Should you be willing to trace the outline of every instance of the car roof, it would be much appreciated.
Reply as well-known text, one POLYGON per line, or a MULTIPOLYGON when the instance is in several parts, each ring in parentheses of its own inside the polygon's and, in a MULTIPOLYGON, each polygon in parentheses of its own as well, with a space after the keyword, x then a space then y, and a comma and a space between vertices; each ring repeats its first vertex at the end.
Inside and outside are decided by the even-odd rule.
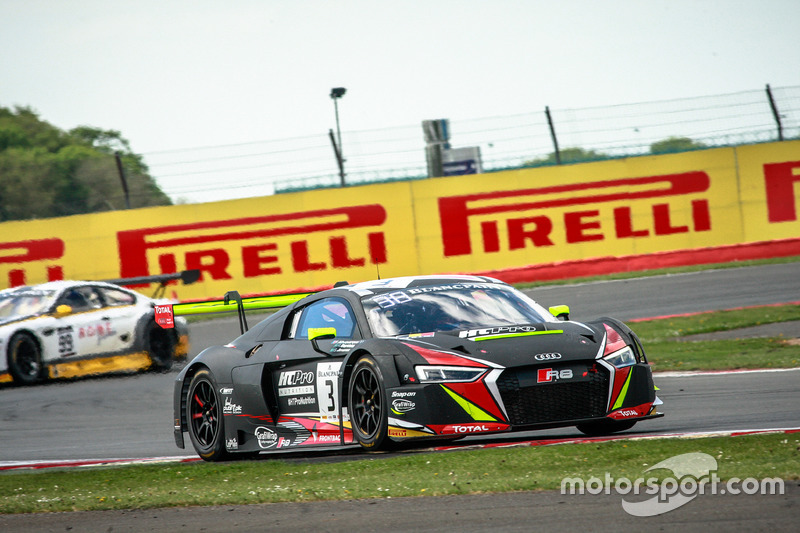
POLYGON ((57 280, 29 286, 19 286, 6 289, 1 292, 9 292, 18 291, 22 292, 29 291, 52 291, 59 292, 72 287, 89 286, 98 286, 115 289, 120 289, 132 292, 118 285, 110 284, 105 282, 76 280, 57 280))
POLYGON ((476 283, 485 284, 498 284, 505 285, 505 283, 497 279, 484 276, 460 275, 425 275, 421 276, 408 276, 369 281, 338 287, 340 289, 348 290, 356 293, 362 296, 370 294, 400 289, 424 286, 451 284, 476 283))

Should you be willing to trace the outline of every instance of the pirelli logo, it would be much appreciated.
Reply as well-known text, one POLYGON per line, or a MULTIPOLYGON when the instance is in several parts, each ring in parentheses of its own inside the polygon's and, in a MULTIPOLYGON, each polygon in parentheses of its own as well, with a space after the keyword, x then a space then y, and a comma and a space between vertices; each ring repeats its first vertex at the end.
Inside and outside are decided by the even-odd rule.
POLYGON ((612 235, 619 239, 636 238, 683 233, 708 231, 712 228, 708 199, 700 197, 708 192, 711 180, 706 172, 696 171, 686 173, 618 179, 606 181, 445 197, 438 199, 445 258, 483 252, 488 253, 532 247, 541 247, 603 240, 612 235), (635 216, 632 205, 641 206, 641 202, 648 202, 647 221, 635 216), (614 227, 604 227, 601 222, 601 209, 610 209, 614 227), (474 243, 470 234, 473 228, 479 228, 482 243, 474 243), (673 214, 679 211, 691 213, 679 221, 673 214))
POLYGON ((381 204, 362 205, 275 215, 269 215, 145 228, 117 232, 121 277, 135 277, 149 275, 154 268, 162 272, 176 272, 182 262, 185 269, 200 269, 202 279, 224 280, 242 277, 246 278, 357 267, 387 262, 386 242, 382 227, 386 221, 386 211, 381 204), (238 255, 243 272, 231 271, 233 254, 238 255), (321 233, 326 244, 313 246, 310 238, 321 233), (352 249, 364 250, 359 254, 351 253, 352 249), (157 265, 150 262, 156 256, 157 265))
POLYGON ((28 267, 33 266, 36 271, 33 277, 40 280, 44 273, 48 281, 63 280, 63 268, 61 264, 53 264, 62 262, 65 250, 65 245, 63 240, 59 238, 46 238, 6 242, 0 242, 0 266, 7 265, 13 266, 7 273, 9 287, 24 285, 28 282, 28 267))

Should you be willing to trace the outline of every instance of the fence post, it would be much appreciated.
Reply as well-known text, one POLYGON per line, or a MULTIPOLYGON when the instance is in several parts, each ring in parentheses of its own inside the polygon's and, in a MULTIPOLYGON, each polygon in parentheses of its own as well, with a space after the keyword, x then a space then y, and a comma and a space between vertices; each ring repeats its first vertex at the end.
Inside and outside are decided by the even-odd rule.
POLYGON ((778 131, 778 137, 779 141, 784 141, 783 130, 780 116, 769 85, 768 83, 766 86, 766 91, 767 95, 773 115, 777 125, 778 131))
POLYGON ((561 161, 560 153, 557 139, 554 127, 549 108, 549 106, 546 106, 545 111, 553 143, 554 147, 554 152, 557 164, 560 165, 561 161))

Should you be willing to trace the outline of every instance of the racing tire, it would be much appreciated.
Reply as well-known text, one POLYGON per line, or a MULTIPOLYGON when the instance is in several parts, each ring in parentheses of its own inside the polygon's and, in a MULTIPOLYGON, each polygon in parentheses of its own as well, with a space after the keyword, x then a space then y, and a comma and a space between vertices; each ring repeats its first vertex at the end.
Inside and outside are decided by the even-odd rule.
POLYGON ((157 371, 165 372, 170 370, 174 361, 174 355, 175 345, 171 332, 163 329, 157 326, 151 326, 148 331, 148 351, 151 361, 151 369, 157 371))
POLYGON ((391 441, 388 438, 388 407, 386 391, 382 374, 375 360, 369 356, 363 356, 355 364, 348 387, 348 406, 353 434, 356 441, 366 450, 378 450, 388 448, 391 441))
POLYGON ((223 408, 216 384, 210 371, 204 369, 196 372, 191 381, 188 389, 186 401, 186 417, 190 439, 195 449, 202 459, 209 461, 222 461, 228 459, 229 455, 225 447, 225 438, 223 408))
POLYGON ((12 377, 14 382, 21 385, 28 385, 33 384, 41 380, 44 374, 44 368, 42 362, 41 350, 35 338, 27 333, 20 332, 14 334, 11 338, 8 346, 7 359, 9 372, 12 377))
POLYGON ((588 436, 599 436, 612 434, 632 428, 636 424, 636 420, 624 420, 620 421, 608 419, 584 424, 579 424, 575 427, 581 432, 588 436))

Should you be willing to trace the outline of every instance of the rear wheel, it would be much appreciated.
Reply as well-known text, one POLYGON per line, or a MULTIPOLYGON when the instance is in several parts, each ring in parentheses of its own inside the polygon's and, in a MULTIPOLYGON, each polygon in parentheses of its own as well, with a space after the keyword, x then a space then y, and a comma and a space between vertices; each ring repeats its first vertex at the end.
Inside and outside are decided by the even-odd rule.
POLYGON ((171 368, 174 360, 174 344, 171 332, 156 326, 151 326, 148 335, 148 350, 152 362, 151 367, 153 370, 166 371, 171 368))
POLYGON ((12 336, 8 346, 7 358, 9 371, 14 381, 19 384, 26 385, 32 384, 40 381, 43 375, 43 368, 41 356, 41 351, 37 342, 29 333, 17 333, 12 336))
POLYGON ((354 368, 348 389, 348 405, 354 437, 363 448, 373 450, 384 448, 388 445, 388 414, 385 388, 381 372, 375 360, 369 356, 359 358, 354 368))
POLYGON ((606 435, 626 430, 631 428, 635 425, 636 421, 632 420, 624 420, 620 421, 607 419, 605 420, 576 425, 577 429, 588 436, 597 436, 606 435))
POLYGON ((193 445, 200 457, 207 461, 220 461, 226 459, 228 455, 224 440, 224 421, 222 415, 222 406, 212 374, 207 370, 200 370, 194 375, 189 386, 186 404, 186 416, 188 423, 188 432, 193 445))

